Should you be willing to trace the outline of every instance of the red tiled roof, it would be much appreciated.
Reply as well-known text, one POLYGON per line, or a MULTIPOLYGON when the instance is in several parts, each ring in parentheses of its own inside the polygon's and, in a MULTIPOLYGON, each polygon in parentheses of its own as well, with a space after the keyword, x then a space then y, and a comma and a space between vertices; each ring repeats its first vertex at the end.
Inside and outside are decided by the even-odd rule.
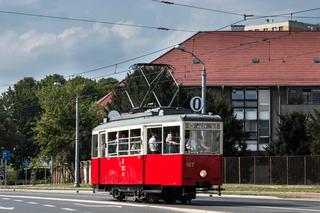
POLYGON ((97 103, 98 105, 107 106, 108 103, 109 105, 112 101, 113 95, 113 91, 110 92, 106 95, 97 101, 97 103))
MULTIPOLYGON (((320 85, 320 63, 314 63, 315 58, 320 58, 320 32, 231 32, 199 32, 181 44, 187 50, 192 52, 206 64, 207 76, 207 85, 237 85, 241 86, 256 85, 320 85), (255 64, 251 62, 253 58, 259 58, 260 63, 255 64)), ((172 65, 175 69, 174 74, 177 82, 186 85, 197 85, 201 84, 201 65, 196 65, 192 63, 193 59, 191 55, 176 49, 172 49, 152 62, 153 63, 163 63, 172 65)))

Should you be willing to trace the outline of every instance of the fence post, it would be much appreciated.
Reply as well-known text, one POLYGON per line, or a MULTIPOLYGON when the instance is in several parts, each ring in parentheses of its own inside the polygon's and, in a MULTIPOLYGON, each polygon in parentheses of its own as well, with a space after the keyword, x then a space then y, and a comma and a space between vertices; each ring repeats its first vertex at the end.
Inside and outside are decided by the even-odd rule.
POLYGON ((253 171, 254 175, 253 173, 254 179, 254 184, 256 184, 256 157, 255 155, 253 161, 254 159, 254 166, 253 171))
POLYGON ((241 161, 239 156, 238 159, 238 170, 239 180, 239 184, 241 184, 241 161))
MULTIPOLYGON (((224 172, 224 183, 226 183, 226 158, 224 158, 224 166, 223 164, 224 170, 223 169, 224 172)), ((89 166, 88 165, 88 167, 89 167, 89 166)))
POLYGON ((307 163, 306 156, 304 156, 304 183, 306 186, 307 182, 307 163))
POLYGON ((273 157, 269 156, 269 172, 270 180, 270 184, 272 184, 272 158, 273 157))
POLYGON ((289 157, 288 156, 286 157, 287 161, 286 164, 287 162, 286 168, 287 166, 287 186, 289 183, 289 157))

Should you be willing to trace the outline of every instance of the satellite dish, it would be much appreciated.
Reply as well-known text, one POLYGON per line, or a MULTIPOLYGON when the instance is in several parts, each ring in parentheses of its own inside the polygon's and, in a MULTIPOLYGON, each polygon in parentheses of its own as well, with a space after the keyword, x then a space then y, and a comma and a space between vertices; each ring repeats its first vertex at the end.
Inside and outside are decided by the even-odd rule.
POLYGON ((109 119, 120 116, 120 113, 118 111, 114 110, 113 110, 108 113, 108 117, 109 119))

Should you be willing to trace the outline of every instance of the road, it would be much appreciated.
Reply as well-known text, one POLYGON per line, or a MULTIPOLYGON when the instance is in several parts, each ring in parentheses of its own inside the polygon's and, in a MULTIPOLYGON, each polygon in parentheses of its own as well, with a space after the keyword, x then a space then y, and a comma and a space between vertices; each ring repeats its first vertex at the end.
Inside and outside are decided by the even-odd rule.
POLYGON ((0 213, 8 213, 12 212, 23 213, 46 212, 51 213, 62 212, 97 213, 104 212, 121 213, 125 212, 138 213, 170 213, 175 212, 198 213, 233 212, 241 213, 278 212, 320 212, 320 201, 295 200, 277 199, 249 197, 223 196, 222 197, 214 196, 210 197, 206 195, 200 196, 197 199, 193 200, 191 205, 176 204, 172 205, 151 203, 136 203, 130 200, 121 202, 113 201, 111 197, 105 193, 98 193, 80 192, 80 193, 64 191, 0 191, 0 213))

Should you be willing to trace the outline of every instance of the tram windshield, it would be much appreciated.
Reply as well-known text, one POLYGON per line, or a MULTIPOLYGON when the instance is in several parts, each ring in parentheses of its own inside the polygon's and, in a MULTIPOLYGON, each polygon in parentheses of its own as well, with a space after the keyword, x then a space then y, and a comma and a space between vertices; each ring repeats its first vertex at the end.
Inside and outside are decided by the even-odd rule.
POLYGON ((194 154, 199 153, 210 154, 208 153, 220 154, 221 150, 221 142, 222 132, 221 123, 202 123, 198 122, 200 123, 186 123, 185 134, 186 142, 185 140, 186 153, 194 154))

